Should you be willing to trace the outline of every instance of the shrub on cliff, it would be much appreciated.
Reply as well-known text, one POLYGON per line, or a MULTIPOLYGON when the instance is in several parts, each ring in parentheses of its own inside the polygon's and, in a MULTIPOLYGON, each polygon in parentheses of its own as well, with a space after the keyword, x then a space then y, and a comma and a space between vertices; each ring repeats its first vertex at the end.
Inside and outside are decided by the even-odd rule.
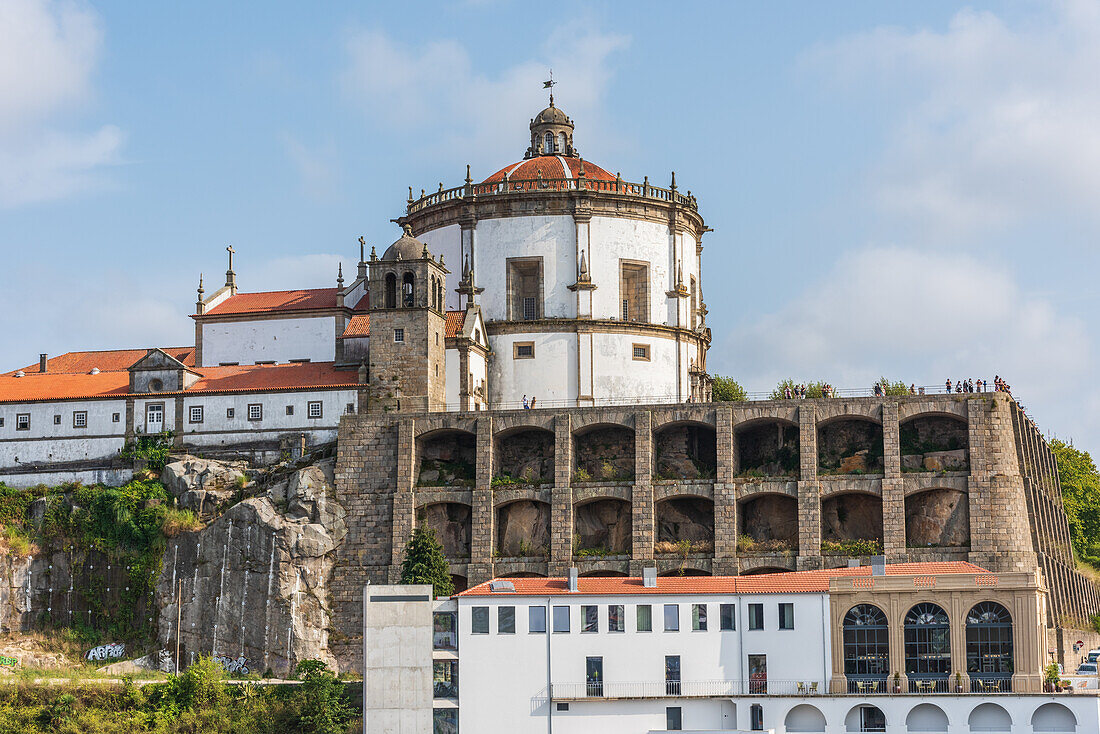
POLYGON ((432 529, 422 526, 417 528, 406 546, 404 559, 402 565, 401 584, 432 584, 434 596, 449 596, 454 593, 454 585, 449 573, 449 569, 443 548, 432 529))
POLYGON ((1063 502, 1070 530, 1073 549, 1077 557, 1095 567, 1100 567, 1100 474, 1090 454, 1055 438, 1049 444, 1055 456, 1060 477, 1063 502))

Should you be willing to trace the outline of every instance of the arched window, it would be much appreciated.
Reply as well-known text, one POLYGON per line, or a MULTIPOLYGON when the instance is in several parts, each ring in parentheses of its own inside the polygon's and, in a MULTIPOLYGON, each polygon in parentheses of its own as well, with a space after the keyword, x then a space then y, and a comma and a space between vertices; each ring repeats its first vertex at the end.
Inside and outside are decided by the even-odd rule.
POLYGON ((414 285, 415 279, 413 273, 407 272, 403 275, 402 294, 402 305, 406 308, 411 308, 415 306, 415 289, 414 285))
POLYGON ((843 638, 844 672, 849 681, 849 688, 855 691, 859 688, 856 682, 865 684, 870 681, 875 688, 884 683, 889 671, 888 621, 885 614, 878 607, 868 604, 859 604, 850 609, 843 619, 843 638))
POLYGON ((434 276, 429 276, 429 308, 437 308, 436 299, 437 295, 436 280, 434 276))
POLYGON ((444 300, 444 295, 443 280, 437 280, 437 296, 436 300, 437 304, 437 310, 443 311, 445 307, 444 300))
POLYGON ((930 603, 920 603, 909 609, 904 621, 905 661, 911 692, 921 692, 929 681, 939 692, 946 692, 946 682, 951 670, 950 629, 948 616, 940 606, 930 603))
POLYGON ((548 132, 544 135, 544 152, 549 154, 554 152, 554 137, 552 133, 548 132))
POLYGON ((396 308, 397 304, 397 292, 396 277, 394 273, 387 273, 385 280, 385 302, 384 304, 386 308, 396 308))
POLYGON ((558 133, 558 153, 566 153, 566 136, 564 132, 558 133))
POLYGON ((974 687, 980 690, 991 688, 998 691, 1010 691, 1011 674, 1014 670, 1012 619, 1006 608, 995 602, 986 601, 975 605, 969 612, 966 619, 966 643, 967 669, 974 687))

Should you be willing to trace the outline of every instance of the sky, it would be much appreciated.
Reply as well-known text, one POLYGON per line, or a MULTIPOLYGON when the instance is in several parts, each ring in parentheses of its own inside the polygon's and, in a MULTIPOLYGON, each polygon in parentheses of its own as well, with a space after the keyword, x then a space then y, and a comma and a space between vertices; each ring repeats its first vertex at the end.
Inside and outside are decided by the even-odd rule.
POLYGON ((859 389, 880 376, 928 386, 962 378, 1003 376, 1044 432, 1100 452, 1100 291, 1095 287, 1100 261, 1100 2, 884 3, 879 0, 822 2, 558 2, 550 6, 492 0, 445 3, 101 3, 0 0, 0 371, 35 363, 40 352, 191 344, 197 279, 204 273, 208 292, 224 280, 226 244, 233 244, 239 284, 244 291, 334 286, 338 262, 353 269, 360 235, 379 247, 396 240, 407 192, 461 184, 469 163, 475 181, 520 158, 529 142, 528 120, 546 104, 542 82, 553 68, 557 104, 576 121, 575 143, 584 157, 629 180, 666 185, 673 170, 680 190, 692 190, 713 233, 705 235, 703 291, 714 336, 707 367, 762 392, 786 377, 859 389))

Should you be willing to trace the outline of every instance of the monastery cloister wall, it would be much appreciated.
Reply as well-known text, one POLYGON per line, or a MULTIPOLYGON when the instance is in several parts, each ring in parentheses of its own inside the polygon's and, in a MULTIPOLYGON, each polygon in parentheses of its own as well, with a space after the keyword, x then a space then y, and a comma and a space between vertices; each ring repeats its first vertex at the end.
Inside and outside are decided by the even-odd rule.
POLYGON ((443 543, 458 588, 497 576, 562 575, 573 565, 584 575, 641 575, 642 568, 656 566, 661 574, 740 574, 844 566, 851 555, 882 553, 888 562, 967 560, 999 573, 1042 568, 1052 597, 1050 626, 1078 624, 1100 608, 1096 588, 1074 570, 1053 456, 1036 428, 1008 395, 996 393, 534 410, 344 416, 341 422, 336 477, 338 499, 347 511, 348 531, 330 588, 350 640, 359 625, 358 594, 362 584, 398 581, 404 546, 418 522, 433 527, 443 543))

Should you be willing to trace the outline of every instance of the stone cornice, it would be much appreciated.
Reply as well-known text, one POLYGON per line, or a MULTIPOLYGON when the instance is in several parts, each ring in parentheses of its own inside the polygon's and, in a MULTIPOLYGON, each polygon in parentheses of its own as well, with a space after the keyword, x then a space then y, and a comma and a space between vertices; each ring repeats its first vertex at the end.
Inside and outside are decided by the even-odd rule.
POLYGON ((709 344, 709 340, 703 334, 684 328, 640 322, 603 319, 552 319, 546 319, 515 321, 486 321, 486 328, 490 336, 530 333, 610 333, 648 337, 681 338, 709 344))

